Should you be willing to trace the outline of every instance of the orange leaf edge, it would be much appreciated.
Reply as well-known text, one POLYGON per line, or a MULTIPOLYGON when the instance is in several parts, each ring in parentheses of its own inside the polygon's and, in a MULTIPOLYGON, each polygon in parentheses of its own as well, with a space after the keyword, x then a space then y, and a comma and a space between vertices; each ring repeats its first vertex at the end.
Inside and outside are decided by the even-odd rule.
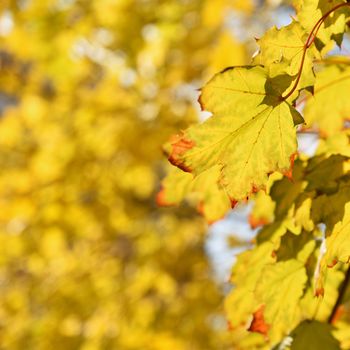
POLYGON ((282 174, 285 176, 289 179, 292 180, 293 178, 293 174, 294 162, 297 155, 297 152, 296 152, 292 154, 291 153, 290 160, 290 168, 282 174))
POLYGON ((339 321, 345 312, 345 306, 343 305, 339 305, 337 308, 335 313, 333 317, 331 322, 333 325, 338 321, 339 321))
POLYGON ((189 140, 185 138, 183 132, 182 134, 174 135, 171 140, 171 145, 172 149, 170 154, 168 157, 169 162, 175 166, 186 172, 190 172, 192 171, 184 162, 181 158, 182 155, 187 151, 191 149, 195 146, 195 144, 193 140, 189 140))
POLYGON ((320 287, 316 289, 315 292, 315 296, 318 297, 324 297, 324 288, 322 287, 320 287))
POLYGON ((258 310, 253 313, 253 319, 249 328, 248 327, 248 331, 253 332, 259 333, 265 335, 267 335, 268 332, 270 327, 265 321, 264 316, 264 311, 265 305, 261 305, 258 310))
POLYGON ((328 268, 332 268, 338 263, 338 259, 336 258, 334 258, 330 264, 327 264, 327 266, 328 268))
POLYGON ((170 207, 175 205, 175 203, 171 203, 166 201, 165 196, 165 190, 162 186, 160 190, 156 195, 156 197, 155 199, 157 206, 162 207, 170 207))
POLYGON ((267 219, 265 218, 257 218, 251 213, 249 216, 248 220, 251 228, 254 229, 259 228, 257 227, 263 226, 269 223, 267 219))

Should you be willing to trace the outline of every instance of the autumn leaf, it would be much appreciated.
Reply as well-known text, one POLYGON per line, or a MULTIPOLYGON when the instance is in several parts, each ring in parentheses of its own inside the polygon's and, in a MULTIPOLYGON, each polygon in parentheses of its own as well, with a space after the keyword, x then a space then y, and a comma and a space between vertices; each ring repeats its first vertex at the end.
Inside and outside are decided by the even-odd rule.
POLYGON ((350 85, 350 68, 345 66, 330 65, 316 74, 316 81, 314 89, 314 96, 310 96, 306 101, 306 106, 304 111, 304 115, 307 126, 311 127, 314 126, 320 129, 321 135, 333 135, 338 132, 343 128, 345 120, 350 118, 350 101, 349 97, 350 85))
POLYGON ((273 249, 271 242, 266 242, 257 247, 253 250, 249 250, 240 254, 234 267, 231 278, 231 282, 236 285, 228 295, 225 301, 226 312, 232 328, 236 328, 242 325, 246 325, 251 315, 255 312, 258 305, 254 290, 257 283, 265 266, 274 262, 274 259, 271 254, 273 249), (254 266, 254 268, 247 269, 247 266, 254 266), (244 279, 241 278, 242 274, 244 275, 244 279))
MULTIPOLYGON (((320 51, 327 52, 332 48, 331 41, 332 40, 340 46, 343 35, 346 29, 346 23, 349 16, 349 11, 347 7, 343 7, 335 11, 322 23, 318 31, 316 43, 320 51)), ((293 0, 293 4, 296 10, 298 20, 306 31, 310 32, 320 18, 338 5, 346 3, 346 0, 293 0)))
POLYGON ((287 26, 280 29, 273 27, 266 32, 262 38, 257 40, 257 42, 260 48, 259 53, 254 59, 253 63, 263 65, 268 67, 271 76, 284 73, 296 77, 300 69, 302 62, 303 64, 303 68, 298 88, 304 88, 313 85, 315 80, 313 69, 313 59, 321 57, 313 45, 306 50, 305 44, 306 45, 308 38, 308 34, 302 26, 298 22, 294 21, 287 26), (305 57, 303 57, 304 53, 304 49, 306 52, 305 57))
POLYGON ((208 223, 212 223, 224 217, 224 216, 230 208, 234 207, 236 203, 231 201, 222 187, 218 182, 218 178, 220 174, 220 166, 214 166, 194 178, 192 174, 184 172, 177 168, 173 168, 172 170, 162 182, 162 187, 157 196, 157 204, 161 206, 169 206, 178 204, 185 199, 193 200, 196 203, 198 211, 206 218, 208 223))
POLYGON ((301 298, 307 278, 305 269, 302 263, 294 259, 279 262, 271 266, 266 266, 263 271, 259 282, 255 290, 255 294, 258 300, 265 305, 264 314, 264 318, 267 324, 274 324, 270 334, 272 338, 277 338, 283 333, 288 331, 295 324, 296 310, 298 306, 299 299, 301 298))
POLYGON ((335 225, 333 230, 327 238, 325 243, 326 245, 326 251, 321 260, 320 265, 320 272, 316 280, 316 289, 322 289, 324 285, 324 281, 326 277, 328 268, 332 268, 339 262, 346 263, 348 264, 350 260, 350 202, 345 204, 344 216, 342 220, 335 225))
POLYGON ((295 125, 303 122, 302 116, 281 96, 290 83, 291 77, 284 75, 270 79, 265 68, 258 66, 254 67, 247 66, 230 68, 218 74, 202 89, 200 100, 202 108, 213 113, 212 117, 202 124, 191 127, 172 141, 169 157, 170 162, 182 169, 197 175, 215 165, 219 165, 221 169, 220 182, 231 199, 238 200, 245 199, 253 192, 265 187, 269 174, 275 171, 285 173, 289 171, 291 159, 297 148, 295 125))

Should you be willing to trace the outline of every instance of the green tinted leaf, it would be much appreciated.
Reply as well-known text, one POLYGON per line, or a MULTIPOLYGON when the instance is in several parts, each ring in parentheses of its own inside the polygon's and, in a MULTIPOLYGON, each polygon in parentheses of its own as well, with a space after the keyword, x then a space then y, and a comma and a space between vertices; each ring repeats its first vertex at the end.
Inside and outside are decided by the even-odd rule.
POLYGON ((332 326, 326 323, 322 323, 317 321, 304 321, 290 334, 293 340, 292 343, 291 350, 340 350, 339 342, 333 337, 332 332, 332 326))
POLYGON ((315 247, 315 243, 313 235, 309 232, 304 231, 298 236, 288 231, 281 239, 280 246, 276 253, 277 257, 277 261, 286 261, 290 259, 294 259, 298 260, 303 263, 305 263, 315 247))

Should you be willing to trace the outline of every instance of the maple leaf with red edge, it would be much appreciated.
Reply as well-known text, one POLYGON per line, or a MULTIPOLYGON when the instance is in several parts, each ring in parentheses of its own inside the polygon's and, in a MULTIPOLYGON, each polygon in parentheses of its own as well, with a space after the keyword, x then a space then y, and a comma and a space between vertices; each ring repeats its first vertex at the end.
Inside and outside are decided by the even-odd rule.
POLYGON ((194 141, 190 140, 188 140, 181 135, 174 135, 170 141, 171 147, 171 152, 168 159, 170 163, 176 166, 186 172, 191 172, 191 169, 182 162, 181 158, 184 153, 194 147, 194 141))
POLYGON ((302 118, 289 101, 282 97, 285 90, 290 84, 292 77, 285 75, 269 78, 267 70, 260 66, 231 67, 218 74, 203 87, 200 98, 201 107, 211 112, 213 116, 203 123, 191 127, 171 140, 168 150, 169 161, 176 166, 197 176, 213 166, 219 166, 220 170, 219 184, 225 191, 232 201, 239 201, 247 199, 252 193, 264 188, 271 173, 277 171, 288 175, 293 162, 293 156, 297 151, 296 125, 303 122, 302 118))

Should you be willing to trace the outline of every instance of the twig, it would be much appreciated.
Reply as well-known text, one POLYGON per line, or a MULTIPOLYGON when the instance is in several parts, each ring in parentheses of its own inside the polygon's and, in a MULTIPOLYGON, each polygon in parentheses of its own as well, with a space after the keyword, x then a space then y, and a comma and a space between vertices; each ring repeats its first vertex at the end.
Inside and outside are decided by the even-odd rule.
POLYGON ((297 78, 291 89, 287 94, 287 95, 282 97, 282 101, 284 101, 288 99, 294 92, 297 88, 300 80, 304 65, 306 54, 307 51, 314 42, 315 39, 321 26, 328 16, 338 9, 344 7, 349 7, 350 3, 346 2, 348 3, 345 3, 339 4, 330 10, 321 17, 314 26, 309 34, 305 44, 304 45, 303 50, 303 54, 301 60, 300 66, 298 71, 297 78))
POLYGON ((328 323, 332 324, 335 320, 338 308, 342 304, 345 293, 348 285, 350 281, 350 264, 349 266, 344 279, 340 287, 338 297, 330 315, 328 319, 328 323))

